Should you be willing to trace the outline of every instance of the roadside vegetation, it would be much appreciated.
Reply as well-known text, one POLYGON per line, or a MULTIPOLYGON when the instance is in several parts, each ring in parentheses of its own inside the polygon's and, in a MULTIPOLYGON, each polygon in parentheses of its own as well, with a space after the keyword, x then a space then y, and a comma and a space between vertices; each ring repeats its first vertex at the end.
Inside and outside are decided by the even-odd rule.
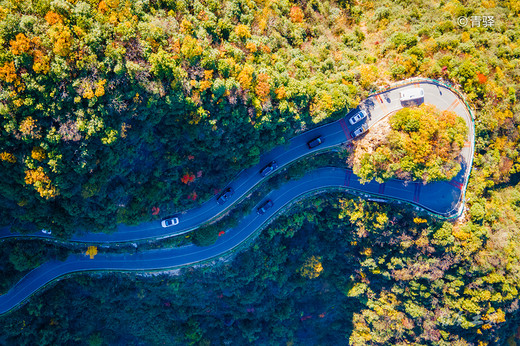
MULTIPOLYGON (((137 277, 133 274, 84 275, 61 281, 11 314, 0 317, 0 344, 248 344, 315 344, 392 345, 412 343, 438 345, 514 345, 519 321, 519 274, 520 70, 520 6, 518 1, 323 1, 175 0, 171 1, 26 0, 0 2, 0 221, 21 233, 47 229, 67 239, 77 228, 110 232, 118 222, 134 224, 191 207, 218 193, 239 170, 255 163, 262 152, 303 131, 341 116, 373 91, 409 77, 420 76, 444 80, 465 94, 475 114, 476 140, 474 163, 467 192, 467 209, 459 222, 441 222, 396 206, 379 205, 334 194, 307 199, 295 211, 279 217, 256 241, 231 261, 214 267, 189 268, 161 277, 137 277), (474 20, 463 27, 456 22, 459 16, 474 20), (493 24, 484 26, 483 16, 493 16, 493 24)), ((19 241, 1 258, 3 271, 17 275, 49 258, 26 241, 19 241)), ((454 165, 431 172, 418 165, 409 178, 428 179, 441 173, 449 177, 454 165)), ((405 174, 401 166, 394 174, 405 174)))
POLYGON ((239 171, 257 162, 260 154, 300 132, 332 119, 356 105, 360 89, 353 72, 337 69, 338 60, 330 57, 335 48, 321 39, 329 28, 316 25, 330 9, 330 5, 299 6, 288 2, 263 5, 250 1, 229 2, 224 6, 218 1, 191 2, 187 1, 90 1, 0 1, 0 84, 3 90, 0 111, 0 162, 1 220, 11 223, 14 231, 31 232, 44 228, 65 239, 79 228, 108 233, 119 223, 135 224, 194 206, 215 194, 239 171), (306 48, 305 42, 315 42, 306 48))
POLYGON ((405 180, 420 180, 426 183, 442 180, 450 180, 457 175, 461 168, 459 155, 467 136, 468 130, 465 120, 450 111, 439 111, 435 106, 423 104, 418 107, 404 108, 391 115, 389 119, 390 128, 383 137, 375 138, 369 133, 365 138, 355 142, 355 151, 353 169, 354 173, 360 177, 362 182, 367 182, 373 179, 380 182, 393 178, 405 180))
POLYGON ((517 296, 518 259, 517 234, 520 227, 519 190, 516 186, 494 193, 485 206, 487 215, 479 208, 471 208, 468 222, 454 224, 433 219, 426 215, 414 213, 400 205, 377 204, 340 193, 330 193, 305 199, 297 203, 260 234, 253 244, 230 258, 165 274, 126 274, 78 275, 58 283, 35 297, 20 309, 2 318, 0 340, 7 344, 23 339, 29 343, 44 337, 54 345, 77 339, 108 343, 125 342, 204 344, 229 340, 241 343, 281 344, 300 341, 305 330, 306 341, 313 344, 328 344, 341 339, 350 345, 379 345, 417 343, 438 345, 453 344, 505 344, 513 342, 518 320, 516 306, 517 296), (81 321, 82 328, 75 328, 68 320, 81 321))
POLYGON ((19 241, 12 239, 10 240, 5 240, 0 243, 0 295, 6 292, 27 273, 45 262, 51 260, 64 260, 72 250, 46 241, 36 240, 29 240, 19 241))
POLYGON ((69 254, 95 255, 105 253, 136 253, 156 249, 178 247, 184 246, 192 243, 199 246, 207 246, 213 244, 218 238, 223 233, 236 226, 245 215, 255 211, 255 207, 271 191, 277 189, 286 182, 299 179, 308 172, 320 167, 345 167, 346 151, 339 150, 337 151, 326 151, 313 156, 305 157, 290 165, 274 172, 274 175, 259 185, 243 200, 236 205, 222 217, 209 223, 203 225, 198 229, 190 233, 158 240, 146 240, 138 242, 112 244, 108 245, 100 244, 68 243, 63 240, 56 241, 51 240, 7 239, 0 242, 0 263, 4 264, 0 268, 0 294, 7 292, 14 284, 32 269, 37 267, 46 261, 54 259, 65 260, 69 254))

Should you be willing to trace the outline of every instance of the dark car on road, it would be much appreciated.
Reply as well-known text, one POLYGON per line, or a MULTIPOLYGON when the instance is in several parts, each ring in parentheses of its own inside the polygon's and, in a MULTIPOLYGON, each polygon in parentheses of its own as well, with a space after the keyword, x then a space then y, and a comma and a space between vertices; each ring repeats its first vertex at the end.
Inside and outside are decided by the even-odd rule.
POLYGON ((217 199, 217 203, 221 205, 225 203, 234 193, 234 189, 231 187, 227 187, 220 195, 217 199))
POLYGON ((277 165, 276 161, 272 161, 260 171, 260 174, 264 177, 271 173, 272 172, 277 168, 278 168, 278 163, 277 165))
POLYGON ((266 211, 272 207, 274 203, 273 204, 272 200, 268 200, 256 210, 259 215, 263 215, 266 211))
POLYGON ((366 124, 363 124, 362 126, 351 132, 352 139, 359 136, 365 132, 367 131, 368 127, 366 124))
POLYGON ((315 138, 307 143, 307 144, 310 150, 322 144, 323 143, 323 139, 320 135, 319 137, 315 138))

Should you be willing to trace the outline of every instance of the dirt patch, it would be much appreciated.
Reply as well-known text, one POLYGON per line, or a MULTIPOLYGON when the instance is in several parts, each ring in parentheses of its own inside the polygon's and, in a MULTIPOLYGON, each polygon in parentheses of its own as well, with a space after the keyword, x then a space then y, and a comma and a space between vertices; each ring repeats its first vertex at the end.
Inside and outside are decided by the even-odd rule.
POLYGON ((387 142, 387 135, 391 132, 391 127, 389 122, 389 118, 393 113, 389 114, 391 115, 385 117, 372 126, 368 132, 363 136, 358 139, 352 141, 353 149, 353 155, 350 155, 347 161, 349 167, 359 167, 361 159, 365 153, 371 154, 380 146, 387 142))

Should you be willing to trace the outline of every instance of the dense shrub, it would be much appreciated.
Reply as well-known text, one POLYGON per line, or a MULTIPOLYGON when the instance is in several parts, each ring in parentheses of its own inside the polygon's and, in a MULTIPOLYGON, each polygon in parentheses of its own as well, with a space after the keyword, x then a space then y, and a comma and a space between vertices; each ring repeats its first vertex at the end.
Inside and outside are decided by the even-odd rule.
POLYGON ((354 172, 365 181, 375 180, 382 181, 392 178, 397 178, 407 180, 420 180, 427 182, 452 179, 461 169, 458 156, 466 138, 468 131, 465 121, 453 112, 449 111, 440 112, 435 106, 423 104, 421 106, 412 108, 403 108, 391 116, 389 120, 391 129, 386 138, 370 153, 364 153, 354 167, 354 172))

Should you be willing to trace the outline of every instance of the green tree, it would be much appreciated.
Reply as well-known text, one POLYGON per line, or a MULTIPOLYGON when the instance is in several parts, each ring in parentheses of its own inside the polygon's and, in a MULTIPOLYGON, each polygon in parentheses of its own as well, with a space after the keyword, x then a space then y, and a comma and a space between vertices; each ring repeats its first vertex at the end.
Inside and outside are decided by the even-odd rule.
POLYGON ((42 253, 40 248, 33 246, 25 246, 22 244, 17 244, 12 249, 9 254, 9 260, 16 270, 22 272, 38 267, 42 263, 44 259, 43 253, 42 253))

